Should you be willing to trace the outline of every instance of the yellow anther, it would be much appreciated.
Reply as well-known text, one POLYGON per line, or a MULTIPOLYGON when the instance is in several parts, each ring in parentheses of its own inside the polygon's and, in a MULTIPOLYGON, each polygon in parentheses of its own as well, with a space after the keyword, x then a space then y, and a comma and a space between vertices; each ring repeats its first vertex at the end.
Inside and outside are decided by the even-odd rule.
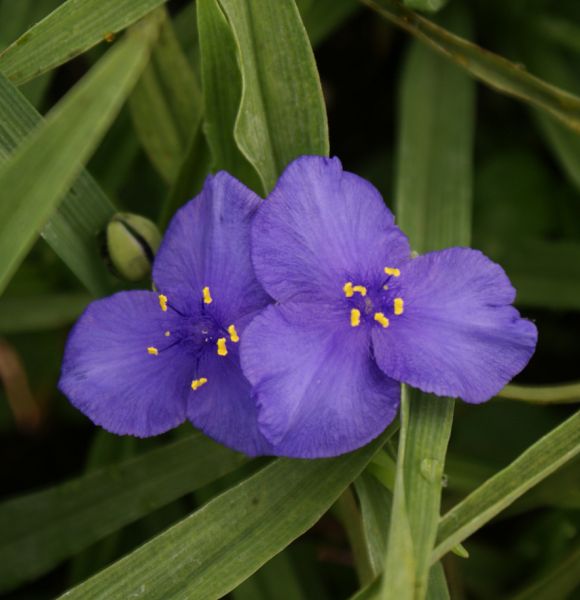
POLYGON ((384 270, 384 272, 388 275, 396 277, 399 277, 400 275, 400 270, 397 268, 385 267, 384 270))
POLYGON ((191 386, 192 390, 194 390, 194 391, 198 389, 202 386, 208 382, 207 378, 203 377, 192 381, 191 386))
POLYGON ((240 339, 234 324, 231 324, 227 329, 228 332, 230 336, 231 342, 235 343, 239 342, 240 339))
POLYGON ((205 286, 202 291, 203 297, 203 302, 206 304, 211 304, 213 300, 211 296, 210 290, 208 286, 205 286))
POLYGON ((350 312, 350 323, 352 327, 355 327, 360 325, 360 320, 361 314, 360 310, 353 308, 350 312))
POLYGON ((357 286, 353 286, 353 292, 357 292, 361 294, 363 297, 366 296, 367 292, 367 288, 365 286, 359 285, 355 285, 357 286))
POLYGON ((383 328, 387 328, 389 325, 389 320, 382 312, 378 312, 374 314, 374 318, 383 328))
POLYGON ((171 335, 170 331, 165 331, 164 333, 165 337, 169 337, 171 335))
POLYGON ((218 338, 217 343, 217 354, 221 356, 226 356, 228 353, 226 345, 226 339, 227 338, 223 337, 222 338, 218 338))
POLYGON ((167 305, 168 299, 166 295, 160 294, 159 297, 159 303, 161 308, 163 312, 166 312, 167 310, 167 305))
POLYGON ((389 287, 386 283, 384 286, 383 284, 383 288, 386 292, 389 288, 389 287))
POLYGON ((158 354, 159 353, 157 348, 152 346, 147 348, 147 352, 151 355, 157 356, 158 354))
POLYGON ((399 315, 403 314, 404 310, 404 302, 402 298, 398 297, 394 299, 394 313, 395 315, 399 315))
POLYGON ((343 289, 344 292, 346 297, 349 298, 353 296, 354 292, 354 290, 352 282, 348 282, 344 284, 343 289))

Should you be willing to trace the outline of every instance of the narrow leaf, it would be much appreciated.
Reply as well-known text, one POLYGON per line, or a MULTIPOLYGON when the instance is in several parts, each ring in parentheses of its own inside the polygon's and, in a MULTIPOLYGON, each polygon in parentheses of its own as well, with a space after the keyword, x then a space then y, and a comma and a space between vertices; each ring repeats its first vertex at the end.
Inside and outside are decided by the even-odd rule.
POLYGON ((119 464, 94 471, 80 478, 34 494, 10 500, 0 505, 0 527, 2 534, 0 541, 0 590, 5 591, 47 572, 63 561, 111 533, 164 505, 226 474, 244 462, 245 458, 224 448, 197 434, 186 439, 119 464))
POLYGON ((99 43, 110 39, 115 34, 131 25, 165 2, 167 0, 67 0, 53 12, 22 35, 0 54, 0 72, 12 81, 19 85, 35 77, 68 61, 99 43))
POLYGON ((441 520, 438 531, 438 542, 432 554, 432 562, 438 560, 450 550, 484 525, 532 487, 580 453, 580 412, 577 412, 554 430, 544 436, 529 448, 507 467, 500 471, 473 492, 444 516, 441 520))
POLYGON ((57 106, 46 119, 26 140, 0 169, 0 254, 3 258, 0 268, 0 293, 4 288, 34 242, 39 231, 51 216, 116 115, 147 61, 150 47, 157 33, 157 22, 153 19, 141 27, 111 51, 57 106))
POLYGON ((505 386, 498 395, 498 397, 538 404, 561 404, 576 403, 580 402, 580 382, 575 383, 545 386, 517 385, 513 384, 505 386))
POLYGON ((389 434, 389 431, 367 446, 354 453, 334 459, 304 460, 277 459, 254 475, 218 497, 186 519, 97 575, 65 594, 62 598, 90 600, 94 598, 110 597, 129 598, 146 592, 148 600, 192 598, 199 600, 212 600, 226 594, 314 524, 365 466, 389 434))

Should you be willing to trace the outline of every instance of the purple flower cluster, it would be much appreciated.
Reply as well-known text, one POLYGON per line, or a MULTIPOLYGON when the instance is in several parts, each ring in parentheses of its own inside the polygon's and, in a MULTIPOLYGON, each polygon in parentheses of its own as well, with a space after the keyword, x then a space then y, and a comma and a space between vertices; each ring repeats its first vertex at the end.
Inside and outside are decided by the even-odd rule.
POLYGON ((342 170, 339 160, 305 155, 289 165, 265 201, 223 171, 208 179, 201 193, 178 212, 170 224, 154 264, 155 291, 127 291, 91 303, 72 331, 66 349, 59 386, 72 403, 99 425, 112 432, 143 437, 160 434, 188 420, 217 441, 250 455, 264 454, 308 458, 335 456, 362 446, 381 433, 397 414, 401 382, 438 395, 458 397, 475 404, 489 399, 527 364, 536 346, 537 329, 512 306, 516 294, 503 269, 476 250, 456 247, 412 258, 409 244, 376 189, 364 179, 342 170))

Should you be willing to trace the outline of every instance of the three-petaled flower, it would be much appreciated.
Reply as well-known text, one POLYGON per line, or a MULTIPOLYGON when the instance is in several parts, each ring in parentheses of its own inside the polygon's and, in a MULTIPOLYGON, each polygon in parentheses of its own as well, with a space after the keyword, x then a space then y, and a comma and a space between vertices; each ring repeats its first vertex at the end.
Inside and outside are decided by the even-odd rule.
POLYGON ((333 456, 355 449, 377 436, 394 419, 400 399, 400 381, 430 392, 479 404, 493 396, 528 363, 538 339, 536 327, 511 306, 516 293, 503 270, 479 252, 468 248, 453 248, 412 258, 408 240, 397 226, 377 190, 363 179, 342 170, 339 160, 304 156, 288 166, 269 197, 258 210, 252 228, 253 261, 258 279, 277 303, 266 308, 248 327, 242 341, 242 368, 254 387, 260 430, 279 454, 297 457, 333 456))

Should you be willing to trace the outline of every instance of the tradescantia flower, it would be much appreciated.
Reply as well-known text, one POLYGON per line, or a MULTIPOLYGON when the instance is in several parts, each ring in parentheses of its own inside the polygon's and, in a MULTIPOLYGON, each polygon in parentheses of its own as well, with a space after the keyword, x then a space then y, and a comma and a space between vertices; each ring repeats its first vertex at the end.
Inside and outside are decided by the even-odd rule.
POLYGON ((374 187, 363 179, 342 170, 339 160, 304 156, 288 166, 269 197, 258 210, 252 226, 252 256, 258 280, 277 303, 266 308, 246 329, 241 345, 242 367, 253 386, 258 408, 258 426, 278 454, 306 458, 338 455, 363 445, 383 431, 397 413, 401 381, 429 392, 480 404, 494 395, 529 362, 537 341, 537 329, 511 306, 516 294, 503 269, 479 252, 468 248, 452 248, 412 258, 407 237, 394 225, 393 216, 374 187))
POLYGON ((99 425, 112 432, 143 437, 158 434, 177 426, 187 419, 216 440, 251 455, 271 453, 270 444, 259 432, 249 383, 244 377, 239 364, 239 342, 250 319, 271 301, 255 278, 250 257, 250 222, 261 199, 232 177, 222 172, 208 179, 201 193, 178 212, 169 226, 154 263, 153 276, 157 291, 136 291, 122 292, 90 304, 72 331, 66 349, 59 386, 72 403, 99 425))

